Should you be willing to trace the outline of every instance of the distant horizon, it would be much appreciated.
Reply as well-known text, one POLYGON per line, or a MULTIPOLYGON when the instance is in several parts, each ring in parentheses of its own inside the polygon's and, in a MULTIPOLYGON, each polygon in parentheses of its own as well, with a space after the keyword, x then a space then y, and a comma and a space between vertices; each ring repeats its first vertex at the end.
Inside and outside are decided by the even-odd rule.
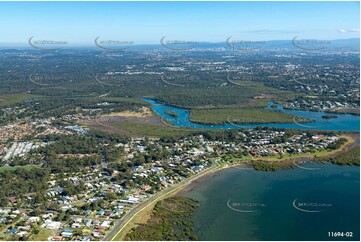
MULTIPOLYGON (((32 49, 33 48, 30 44, 29 46, 28 40, 25 42, 19 43, 1 43, 0 41, 0 47, 6 46, 9 47, 24 47, 32 49)), ((331 41, 339 41, 356 40, 360 41, 360 37, 356 37, 352 38, 334 39, 318 39, 304 38, 299 40, 310 40, 331 41)), ((98 49, 97 45, 93 42, 93 44, 89 43, 85 44, 84 42, 83 44, 77 43, 71 44, 73 43, 67 43, 64 47, 68 46, 68 47, 72 46, 77 47, 82 47, 86 48, 91 47, 98 49)), ((159 42, 157 43, 138 43, 134 42, 129 46, 157 46, 161 47, 162 45, 159 40, 159 42)), ((225 44, 225 48, 226 47, 227 41, 225 40, 223 41, 216 42, 202 41, 198 41, 197 44, 225 44)), ((270 42, 287 42, 292 43, 292 39, 276 39, 274 40, 264 40, 265 43, 270 42)), ((68 49, 66 48, 60 48, 63 49, 68 49)))
POLYGON ((144 45, 153 44, 158 44, 160 39, 164 36, 171 40, 180 40, 216 43, 224 41, 229 36, 239 40, 269 41, 291 39, 296 36, 303 39, 333 40, 338 39, 360 38, 360 4, 357 0, 348 2, 0 2, 0 22, 7 23, 0 26, 0 43, 15 44, 26 43, 31 36, 40 39, 66 41, 75 45, 92 45, 97 36, 104 40, 130 41, 144 45))

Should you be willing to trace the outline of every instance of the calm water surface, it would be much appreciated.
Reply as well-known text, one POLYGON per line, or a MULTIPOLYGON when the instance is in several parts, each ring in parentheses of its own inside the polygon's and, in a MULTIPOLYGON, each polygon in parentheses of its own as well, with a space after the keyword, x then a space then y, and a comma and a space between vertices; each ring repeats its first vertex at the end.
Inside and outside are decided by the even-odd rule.
MULTIPOLYGON (((181 127, 208 129, 226 129, 249 128, 253 128, 259 126, 264 126, 282 128, 292 128, 296 129, 321 130, 346 131, 360 131, 360 116, 348 114, 331 114, 338 117, 337 118, 327 119, 322 118, 323 115, 330 115, 329 113, 321 112, 316 112, 293 110, 283 109, 281 105, 275 108, 271 108, 272 103, 269 104, 268 109, 275 109, 295 116, 295 122, 289 123, 258 124, 248 124, 236 125, 228 123, 221 125, 207 125, 194 123, 189 120, 189 110, 175 107, 158 103, 154 100, 144 98, 143 100, 153 105, 152 110, 160 116, 169 122, 174 126, 181 127), (298 117, 313 119, 315 122, 303 124, 298 123, 298 117), (165 110, 169 110, 178 114, 178 117, 174 117, 165 113, 165 110)), ((239 118, 243 118, 247 121, 247 117, 236 117, 239 118)))
MULTIPOLYGON (((200 206, 194 215, 194 219, 198 235, 201 240, 359 240, 360 214, 359 206, 360 200, 360 167, 348 166, 307 164, 321 169, 309 170, 298 169, 273 172, 264 172, 247 169, 231 168, 217 172, 215 176, 208 176, 196 182, 178 194, 196 199, 200 202, 200 206), (345 236, 336 238, 329 237, 329 232, 343 232, 345 236)), ((160 104, 150 99, 142 99, 153 105, 152 110, 174 126, 181 127, 215 129, 242 128, 249 128, 260 126, 303 129, 345 131, 360 131, 360 116, 345 114, 335 114, 337 118, 327 120, 321 117, 328 113, 291 110, 287 110, 279 106, 274 109, 296 116, 313 119, 315 122, 303 124, 297 122, 285 124, 270 124, 234 125, 230 123, 222 125, 205 125, 189 122, 189 110, 160 104), (165 109, 179 114, 177 118, 171 116, 165 113, 165 109)), ((270 110, 272 103, 268 106, 270 110)))
POLYGON ((359 167, 351 166, 340 166, 329 164, 324 165, 314 164, 321 170, 305 170, 299 169, 268 172, 230 168, 217 172, 215 176, 206 177, 182 191, 178 195, 194 198, 199 201, 201 205, 194 215, 197 232, 201 240, 359 240, 359 216, 360 212, 359 207, 360 187, 359 178, 360 174, 359 167), (328 232, 352 232, 352 237, 333 238, 328 236, 328 232))

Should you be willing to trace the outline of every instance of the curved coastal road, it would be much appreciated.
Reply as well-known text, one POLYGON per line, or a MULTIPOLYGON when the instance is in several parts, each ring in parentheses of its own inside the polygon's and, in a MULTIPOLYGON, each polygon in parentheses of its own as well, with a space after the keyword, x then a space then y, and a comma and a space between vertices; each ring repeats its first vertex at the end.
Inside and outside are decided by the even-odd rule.
POLYGON ((219 167, 219 164, 215 161, 213 161, 211 166, 205 170, 191 177, 187 178, 181 182, 162 191, 150 197, 145 201, 142 203, 137 205, 127 213, 127 215, 119 221, 109 233, 105 236, 104 240, 107 241, 111 241, 115 239, 116 237, 134 217, 139 213, 151 205, 155 202, 168 195, 178 189, 190 183, 194 180, 203 175, 209 172, 214 170, 219 167), (145 206, 142 208, 140 207, 145 206))

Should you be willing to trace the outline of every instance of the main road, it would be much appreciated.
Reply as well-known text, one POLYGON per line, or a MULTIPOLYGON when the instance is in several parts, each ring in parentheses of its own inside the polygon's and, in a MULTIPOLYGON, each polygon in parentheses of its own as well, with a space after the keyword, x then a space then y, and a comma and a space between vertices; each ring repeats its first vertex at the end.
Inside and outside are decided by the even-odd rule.
POLYGON ((215 170, 220 166, 216 161, 212 161, 212 165, 205 170, 191 177, 185 179, 179 183, 176 184, 148 198, 148 199, 132 208, 113 228, 105 237, 104 240, 106 241, 110 241, 114 240, 117 236, 135 216, 145 209, 150 206, 154 203, 173 192, 189 184, 194 180, 203 175, 211 171, 215 170))

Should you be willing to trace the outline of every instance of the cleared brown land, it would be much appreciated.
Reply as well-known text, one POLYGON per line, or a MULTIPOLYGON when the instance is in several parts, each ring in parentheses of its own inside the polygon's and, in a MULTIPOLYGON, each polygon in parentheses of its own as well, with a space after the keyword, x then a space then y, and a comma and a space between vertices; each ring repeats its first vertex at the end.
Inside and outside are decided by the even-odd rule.
POLYGON ((82 120, 84 121, 79 121, 79 124, 84 125, 91 129, 107 132, 112 133, 123 135, 127 135, 129 133, 126 131, 121 129, 106 125, 98 123, 96 120, 82 120))
POLYGON ((79 124, 84 125, 91 129, 97 130, 124 135, 129 135, 131 134, 127 131, 118 127, 113 126, 114 124, 122 122, 128 122, 140 124, 149 124, 164 125, 160 117, 156 116, 149 108, 144 108, 142 112, 133 112, 129 111, 114 113, 109 114, 100 116, 95 119, 91 120, 83 120, 79 121, 79 124))

